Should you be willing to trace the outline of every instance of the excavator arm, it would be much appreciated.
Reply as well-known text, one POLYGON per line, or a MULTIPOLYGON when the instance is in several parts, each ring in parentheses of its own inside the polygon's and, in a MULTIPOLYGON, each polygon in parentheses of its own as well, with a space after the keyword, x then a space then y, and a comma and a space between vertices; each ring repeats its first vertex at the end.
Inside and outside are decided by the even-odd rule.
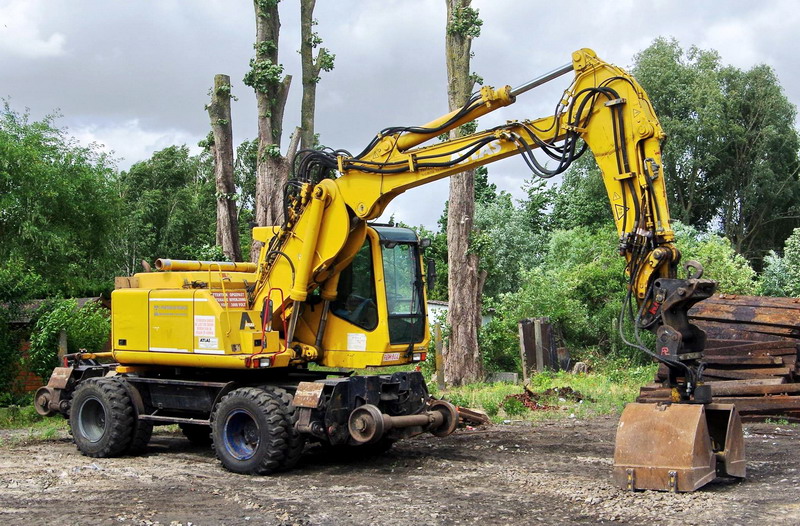
POLYGON ((300 309, 312 291, 319 287, 324 304, 314 346, 307 342, 291 343, 311 360, 318 355, 330 303, 336 298, 339 273, 351 263, 366 239, 366 221, 379 218, 393 198, 412 188, 518 154, 536 175, 549 178, 561 173, 588 148, 594 156, 602 174, 619 237, 619 253, 625 258, 628 289, 619 320, 631 319, 636 341, 628 343, 667 365, 674 403, 671 407, 629 403, 620 419, 613 472, 619 486, 630 489, 664 489, 689 492, 712 480, 718 472, 742 478, 745 473, 741 421, 734 407, 711 403, 711 389, 701 383, 705 333, 688 321, 688 308, 711 295, 717 283, 701 279, 702 268, 697 262, 687 262, 688 278, 677 277, 681 255, 674 244, 662 167, 661 142, 665 136, 648 98, 634 78, 622 70, 599 59, 592 50, 584 49, 574 52, 571 63, 519 87, 482 88, 465 106, 422 126, 388 128, 380 132, 359 155, 343 151, 303 151, 287 196, 286 218, 282 226, 271 233, 262 254, 252 298, 254 309, 267 301, 271 283, 292 283, 290 292, 279 308, 289 320, 286 341, 293 342, 300 309), (425 146, 426 142, 515 101, 523 92, 571 71, 576 75, 551 116, 529 120, 511 121, 491 129, 425 146), (650 330, 656 334, 655 352, 642 342, 639 330, 650 330), (538 160, 533 151, 540 150, 549 158, 549 164, 538 160))
POLYGON ((379 217, 393 198, 412 188, 515 155, 521 156, 536 175, 549 178, 561 173, 588 148, 600 167, 619 237, 619 252, 626 260, 630 288, 622 316, 631 316, 636 326, 658 333, 659 350, 656 354, 639 341, 632 344, 667 364, 671 372, 671 381, 680 400, 692 398, 700 377, 699 365, 704 341, 704 333, 689 323, 685 312, 696 302, 713 294, 715 283, 699 279, 703 269, 693 261, 693 279, 676 280, 680 254, 674 246, 661 159, 663 132, 644 89, 625 71, 601 60, 589 49, 573 52, 572 63, 517 88, 483 88, 462 108, 422 126, 388 128, 379 133, 360 154, 353 156, 345 152, 305 151, 296 173, 298 190, 292 197, 285 224, 268 247, 258 282, 260 291, 281 272, 293 285, 287 301, 304 301, 310 291, 321 285, 325 301, 334 299, 338 272, 348 264, 365 239, 365 222, 379 217), (511 121, 491 129, 426 146, 420 145, 494 110, 514 103, 518 95, 572 70, 575 76, 553 115, 532 120, 511 121), (534 157, 534 150, 542 150, 554 166, 549 168, 534 157))

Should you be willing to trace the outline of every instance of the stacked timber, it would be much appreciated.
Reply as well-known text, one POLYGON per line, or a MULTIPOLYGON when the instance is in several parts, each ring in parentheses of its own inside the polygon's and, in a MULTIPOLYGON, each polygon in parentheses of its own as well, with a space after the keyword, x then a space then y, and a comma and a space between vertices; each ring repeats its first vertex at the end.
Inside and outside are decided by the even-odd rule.
MULTIPOLYGON (((714 402, 735 404, 745 420, 751 420, 774 416, 800 418, 800 370, 797 365, 800 348, 800 298, 774 298, 747 296, 716 295, 689 310, 690 320, 707 332, 708 339, 705 351, 703 380, 711 387, 714 402)), ((662 387, 668 371, 662 364, 657 374, 656 383, 643 387, 637 401, 652 402, 669 400, 670 390, 662 387)))

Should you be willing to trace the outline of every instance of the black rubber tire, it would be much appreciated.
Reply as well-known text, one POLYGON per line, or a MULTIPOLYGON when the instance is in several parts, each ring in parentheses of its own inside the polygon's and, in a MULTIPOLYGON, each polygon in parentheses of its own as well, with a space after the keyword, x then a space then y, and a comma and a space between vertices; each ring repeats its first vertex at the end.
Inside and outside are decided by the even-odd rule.
POLYGON ((297 410, 293 405, 293 395, 284 389, 276 386, 264 385, 262 389, 279 401, 284 415, 287 432, 287 439, 288 447, 287 454, 279 469, 284 470, 289 470, 296 466, 303 453, 306 443, 306 438, 296 430, 295 425, 298 418, 297 410))
POLYGON ((127 451, 131 445, 135 427, 134 408, 126 388, 118 378, 90 378, 79 385, 74 394, 70 412, 70 427, 74 442, 83 455, 100 458, 117 456, 127 451))
POLYGON ((179 426, 183 434, 189 441, 192 445, 199 446, 208 447, 212 445, 211 431, 211 427, 207 425, 182 423, 179 426))
POLYGON ((133 455, 139 454, 143 453, 146 449, 152 436, 153 428, 153 422, 138 420, 135 423, 136 425, 133 433, 131 442, 126 452, 133 455))
POLYGON ((276 397, 259 388, 253 387, 238 388, 224 396, 215 409, 211 417, 212 435, 215 453, 226 469, 236 473, 266 475, 277 471, 285 464, 289 449, 288 436, 285 413, 276 397))

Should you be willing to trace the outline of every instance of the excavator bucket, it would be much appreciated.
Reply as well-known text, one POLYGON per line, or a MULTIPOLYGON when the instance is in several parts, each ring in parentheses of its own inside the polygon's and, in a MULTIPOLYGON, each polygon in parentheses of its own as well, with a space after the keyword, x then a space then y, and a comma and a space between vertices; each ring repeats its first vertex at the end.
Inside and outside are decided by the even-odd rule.
POLYGON ((711 481, 719 474, 740 477, 745 477, 744 443, 740 418, 734 406, 729 404, 668 404, 630 403, 624 409, 618 427, 615 448, 613 473, 615 481, 621 488, 630 490, 647 489, 680 492, 694 491, 711 481))

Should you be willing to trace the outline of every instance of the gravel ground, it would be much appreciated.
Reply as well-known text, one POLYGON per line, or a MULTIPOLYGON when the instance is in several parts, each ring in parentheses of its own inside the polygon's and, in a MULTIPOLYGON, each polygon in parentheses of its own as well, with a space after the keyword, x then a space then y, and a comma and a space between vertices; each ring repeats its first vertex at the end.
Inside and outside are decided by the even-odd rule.
POLYGON ((273 524, 280 525, 399 524, 616 524, 745 525, 800 524, 800 474, 794 450, 800 427, 750 423, 745 429, 749 478, 742 482, 719 480, 694 493, 626 492, 613 487, 610 476, 616 418, 608 417, 582 421, 562 421, 523 425, 503 425, 473 430, 461 430, 443 440, 427 435, 399 443, 383 456, 368 458, 335 458, 318 446, 308 447, 298 469, 277 476, 255 477, 227 473, 209 450, 192 446, 179 433, 157 432, 144 456, 97 460, 82 456, 66 436, 36 443, 4 445, 0 450, 0 524, 131 524, 140 525, 273 524))

